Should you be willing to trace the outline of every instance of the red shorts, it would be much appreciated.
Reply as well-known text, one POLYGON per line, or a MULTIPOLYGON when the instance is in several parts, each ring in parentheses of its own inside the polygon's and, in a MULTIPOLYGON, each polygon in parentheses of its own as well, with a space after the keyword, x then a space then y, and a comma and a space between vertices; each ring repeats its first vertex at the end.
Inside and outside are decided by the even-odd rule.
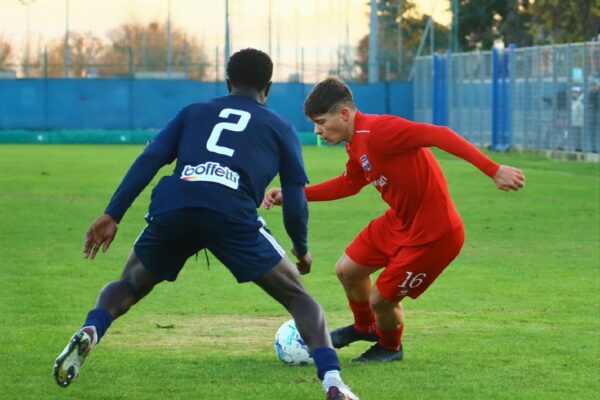
POLYGON ((374 267, 386 267, 376 281, 377 288, 385 299, 391 301, 400 300, 406 296, 415 299, 425 291, 449 264, 457 257, 464 243, 464 226, 461 224, 437 240, 418 246, 400 246, 394 236, 394 231, 390 225, 390 220, 383 216, 374 220, 364 229, 358 235, 346 249, 346 255, 359 265, 374 267))

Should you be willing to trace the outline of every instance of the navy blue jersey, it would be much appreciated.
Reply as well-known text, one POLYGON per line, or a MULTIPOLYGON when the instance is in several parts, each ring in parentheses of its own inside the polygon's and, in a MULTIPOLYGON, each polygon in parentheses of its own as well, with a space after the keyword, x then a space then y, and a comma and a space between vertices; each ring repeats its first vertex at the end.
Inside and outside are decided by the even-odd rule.
MULTIPOLYGON (((256 217, 256 209, 260 204, 266 187, 275 175, 279 172, 282 187, 293 185, 303 187, 307 180, 301 153, 301 146, 293 126, 255 99, 245 96, 229 95, 204 103, 195 103, 184 108, 157 135, 133 164, 105 210, 118 222, 134 200, 162 166, 177 160, 173 174, 162 178, 153 191, 149 213, 153 215, 182 208, 201 207, 219 211, 233 217, 244 219, 256 217)), ((303 192, 288 199, 301 209, 305 201, 303 192)), ((300 188, 294 191, 300 193, 300 188)))
POLYGON ((162 178, 153 190, 149 212, 151 216, 178 209, 199 207, 218 211, 242 222, 257 221, 256 209, 260 206, 267 184, 279 173, 284 195, 287 189, 289 194, 283 208, 286 229, 290 235, 297 251, 304 255, 306 251, 306 222, 308 214, 303 188, 307 180, 301 153, 301 145, 292 125, 252 97, 229 95, 204 103, 195 103, 184 108, 157 135, 133 164, 113 196, 105 212, 119 222, 134 200, 162 166, 177 160, 173 174, 162 178))
POLYGON ((300 143, 292 125, 251 97, 232 95, 218 98, 206 103, 196 103, 186 107, 153 139, 166 147, 170 161, 178 159, 172 175, 163 177, 153 191, 149 214, 156 214, 179 208, 202 207, 241 217, 254 216, 262 200, 266 186, 279 172, 282 185, 286 183, 306 184, 307 179, 302 160, 300 143))

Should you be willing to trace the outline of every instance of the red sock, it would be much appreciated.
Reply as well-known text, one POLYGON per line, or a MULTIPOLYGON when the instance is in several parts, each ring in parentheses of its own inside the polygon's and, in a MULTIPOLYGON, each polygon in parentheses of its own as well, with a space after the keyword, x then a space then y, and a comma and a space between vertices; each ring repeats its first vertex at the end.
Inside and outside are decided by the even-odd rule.
POLYGON ((349 305, 351 309, 354 316, 354 326, 357 331, 365 333, 372 331, 371 327, 375 325, 375 320, 373 312, 368 301, 366 302, 357 302, 353 300, 349 299, 349 305))
POLYGON ((376 331, 379 338, 378 343, 383 347, 387 349, 394 350, 399 350, 401 343, 401 337, 404 327, 403 323, 398 329, 392 330, 383 330, 378 326, 376 327, 376 331))

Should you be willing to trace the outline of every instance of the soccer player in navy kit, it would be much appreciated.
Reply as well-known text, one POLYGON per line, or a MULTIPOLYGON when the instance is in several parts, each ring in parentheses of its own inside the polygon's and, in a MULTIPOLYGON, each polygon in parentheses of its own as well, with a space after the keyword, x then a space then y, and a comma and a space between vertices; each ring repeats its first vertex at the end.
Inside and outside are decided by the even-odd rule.
POLYGON ((307 245, 307 229, 308 211, 304 190, 307 179, 303 164, 300 144, 292 125, 264 106, 271 84, 273 65, 268 55, 256 49, 245 49, 231 56, 227 68, 229 95, 204 103, 196 103, 183 108, 149 144, 132 165, 114 194, 104 213, 89 228, 83 250, 85 257, 93 259, 100 248, 106 252, 116 234, 119 221, 138 195, 150 182, 161 167, 177 160, 173 174, 162 178, 153 191, 146 226, 135 243, 120 279, 105 286, 100 293, 94 308, 89 313, 81 329, 75 333, 55 362, 54 378, 61 387, 67 387, 79 374, 80 368, 93 347, 98 343, 114 319, 122 315, 152 290, 155 285, 165 280, 174 281, 187 259, 202 249, 209 249, 233 274, 239 282, 254 282, 285 307, 292 315, 304 340, 310 349, 328 399, 358 399, 341 380, 339 362, 329 336, 324 311, 307 292, 300 279, 299 273, 309 273, 312 261, 307 245), (293 251, 297 258, 296 267, 265 227, 256 210, 262 200, 265 188, 278 173, 286 200, 283 210, 284 225, 293 243, 293 251))

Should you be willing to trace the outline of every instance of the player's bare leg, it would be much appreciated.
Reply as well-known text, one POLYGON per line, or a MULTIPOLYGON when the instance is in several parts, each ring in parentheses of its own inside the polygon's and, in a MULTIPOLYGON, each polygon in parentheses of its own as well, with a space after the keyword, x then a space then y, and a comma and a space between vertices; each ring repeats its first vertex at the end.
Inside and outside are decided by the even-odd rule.
POLYGON ((298 328, 300 335, 310 348, 331 347, 331 343, 327 333, 327 327, 325 317, 322 309, 318 303, 308 293, 300 280, 298 271, 289 258, 285 257, 279 264, 257 279, 255 283, 287 309, 294 319, 298 328))
POLYGON ((325 315, 321 307, 312 297, 301 282, 299 273, 296 266, 285 256, 280 263, 256 280, 255 283, 287 309, 294 319, 301 336, 308 346, 315 361, 318 375, 321 380, 328 400, 354 400, 359 398, 343 383, 340 374, 339 362, 328 333, 325 315))
POLYGON ((375 315, 377 325, 376 330, 379 338, 376 344, 375 344, 359 357, 353 360, 359 362, 377 361, 382 362, 397 361, 403 359, 403 350, 401 342, 401 337, 404 324, 404 311, 400 301, 396 300, 391 301, 384 298, 379 291, 376 285, 371 288, 370 303, 375 315))
POLYGON ((353 342, 362 340, 369 341, 377 341, 377 335, 375 331, 375 318, 370 304, 371 286, 371 280, 370 275, 380 269, 380 267, 367 267, 358 264, 345 254, 338 261, 336 265, 336 274, 344 289, 354 316, 354 324, 339 328, 331 332, 331 336, 334 347, 339 348, 344 347, 353 342))
POLYGON ((343 254, 336 264, 336 274, 344 289, 348 298, 357 302, 368 302, 372 285, 370 275, 380 269, 379 267, 366 267, 358 264, 345 254, 343 254))
POLYGON ((384 330, 389 330, 398 329, 404 322, 404 310, 401 302, 395 300, 391 301, 386 300, 380 293, 376 286, 374 285, 371 292, 370 299, 370 303, 375 315, 377 325, 384 330))
POLYGON ((108 284, 101 290, 94 309, 89 314, 83 327, 73 335, 66 347, 57 358, 54 365, 53 374, 58 385, 62 387, 67 387, 77 378, 83 364, 93 348, 99 341, 112 321, 127 312, 132 305, 136 303, 149 293, 155 285, 163 280, 143 267, 137 256, 132 252, 123 271, 121 278, 108 284))
POLYGON ((153 289, 156 284, 160 283, 162 279, 144 267, 133 250, 129 257, 126 265, 119 280, 111 282, 104 287, 99 294, 95 307, 107 310, 112 316, 114 320, 127 312, 131 306, 135 304, 149 293, 153 289))

